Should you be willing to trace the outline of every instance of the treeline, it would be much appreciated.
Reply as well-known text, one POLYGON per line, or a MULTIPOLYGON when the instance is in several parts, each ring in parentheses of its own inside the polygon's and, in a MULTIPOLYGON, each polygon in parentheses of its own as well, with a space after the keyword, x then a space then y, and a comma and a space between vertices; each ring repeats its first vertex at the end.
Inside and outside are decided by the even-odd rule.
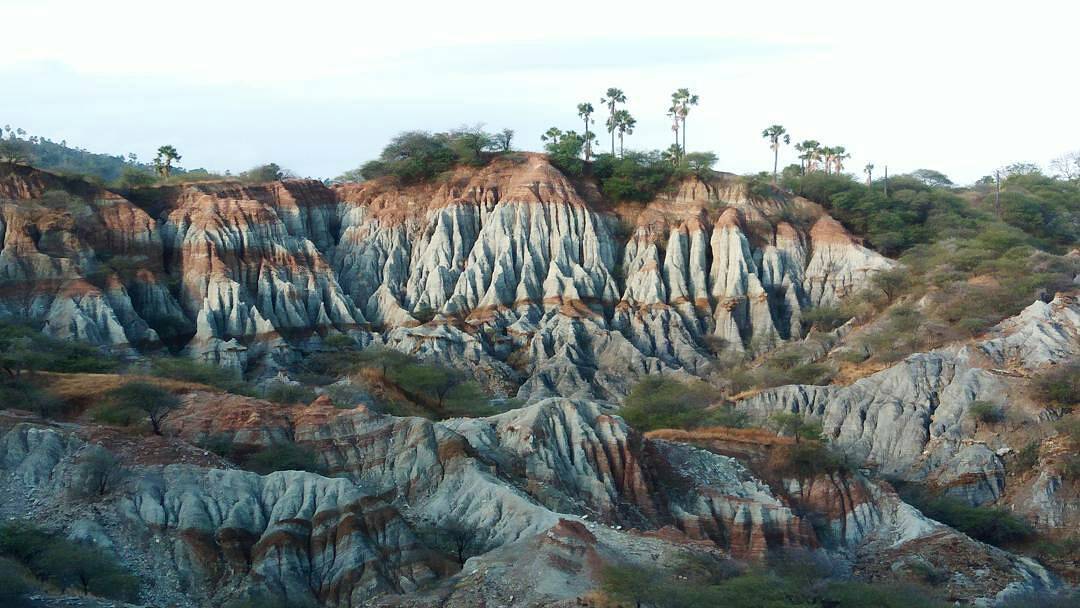
POLYGON ((28 134, 25 130, 8 125, 0 129, 0 163, 24 164, 64 176, 79 178, 100 186, 123 191, 134 188, 201 181, 232 180, 250 183, 260 183, 296 177, 292 172, 274 163, 263 164, 236 174, 229 171, 218 173, 201 168, 186 169, 176 164, 183 158, 175 147, 167 144, 159 147, 155 156, 148 162, 141 162, 136 154, 118 155, 95 153, 82 148, 69 146, 66 140, 55 142, 47 138, 28 134))

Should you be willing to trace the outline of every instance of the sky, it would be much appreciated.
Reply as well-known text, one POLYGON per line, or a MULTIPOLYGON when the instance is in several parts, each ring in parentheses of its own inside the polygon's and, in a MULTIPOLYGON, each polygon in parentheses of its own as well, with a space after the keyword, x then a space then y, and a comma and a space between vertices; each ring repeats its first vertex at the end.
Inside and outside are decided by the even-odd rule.
MULTIPOLYGON (((718 154, 717 169, 741 173, 771 169, 772 155, 760 132, 771 123, 783 124, 797 142, 808 138, 846 147, 853 155, 845 169, 859 174, 868 161, 895 174, 932 167, 965 184, 1013 161, 1048 165, 1052 158, 1080 148, 1077 61, 1080 3, 1065 0, 1013 2, 922 1, 743 2, 472 1, 304 1, 188 0, 180 4, 122 0, 0 0, 0 123, 94 151, 151 158, 159 144, 176 145, 186 167, 237 171, 274 161, 301 176, 333 177, 374 157, 392 136, 407 129, 442 130, 481 123, 491 130, 514 128, 517 149, 541 149, 539 135, 551 126, 582 131, 575 107, 582 100, 598 104, 607 87, 621 87, 639 124, 626 146, 636 149, 665 148, 673 142, 666 110, 672 90, 685 87, 701 97, 687 119, 688 149, 718 154)), ((781 163, 798 162, 791 147, 782 150, 781 163)))

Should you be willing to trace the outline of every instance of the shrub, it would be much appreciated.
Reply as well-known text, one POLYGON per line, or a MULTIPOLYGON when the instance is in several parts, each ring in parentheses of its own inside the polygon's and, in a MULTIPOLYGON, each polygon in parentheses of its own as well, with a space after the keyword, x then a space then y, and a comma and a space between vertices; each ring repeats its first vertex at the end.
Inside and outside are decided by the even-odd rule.
POLYGON ((952 498, 940 496, 931 496, 917 490, 913 492, 905 492, 904 498, 922 511, 927 516, 950 526, 978 540, 998 546, 1030 540, 1034 537, 1034 530, 1028 523, 1004 509, 987 507, 974 507, 952 498))
POLYGON ((654 199, 661 190, 670 184, 671 180, 675 175, 676 169, 671 163, 661 157, 660 153, 655 151, 650 153, 628 152, 621 158, 606 154, 598 156, 592 167, 592 173, 599 181, 602 192, 612 201, 627 201, 648 202, 654 199))
POLYGON ((769 424, 778 434, 793 437, 797 445, 803 439, 814 441, 820 441, 822 434, 822 427, 820 422, 807 420, 801 413, 781 412, 772 415, 769 419, 769 424))
POLYGON ((119 565, 112 556, 94 547, 81 545, 23 522, 0 523, 0 556, 16 561, 25 567, 38 579, 55 586, 62 591, 72 589, 88 594, 125 601, 134 601, 138 594, 138 580, 119 565))
POLYGON ((243 465, 250 470, 263 474, 267 474, 275 471, 294 470, 306 471, 321 474, 324 469, 313 449, 293 443, 275 443, 254 453, 244 460, 243 465))
POLYGON ((1080 360, 1074 359, 1065 363, 1054 366, 1040 373, 1033 382, 1034 393, 1035 397, 1048 406, 1060 408, 1066 411, 1070 411, 1080 404, 1080 360))
POLYGON ((81 497, 101 497, 114 489, 124 477, 125 471, 115 456, 101 446, 91 445, 78 457, 71 488, 72 492, 81 497))
POLYGON ((28 597, 37 589, 31 582, 33 575, 23 565, 9 558, 0 557, 0 606, 11 608, 26 608, 32 605, 28 597))
POLYGON ((65 414, 69 409, 68 404, 28 382, 20 379, 0 380, 0 408, 15 407, 35 412, 43 418, 49 418, 65 414))
POLYGON ((1038 463, 1040 442, 1032 441, 1025 445, 1022 449, 1017 452, 1016 461, 1016 466, 1022 470, 1027 470, 1032 468, 1038 463))
POLYGON ((718 400, 719 396, 714 389, 703 383, 688 384, 662 377, 646 377, 635 385, 625 400, 621 413, 626 422, 641 432, 663 428, 692 428, 707 424, 709 420, 708 406, 718 400))
POLYGON ((854 472, 855 467, 848 456, 840 449, 835 449, 818 441, 804 441, 791 445, 778 447, 771 451, 768 464, 769 468, 782 476, 806 479, 820 475, 839 474, 845 475, 854 472))
POLYGON ((304 386, 277 381, 268 384, 265 388, 262 397, 272 402, 289 404, 304 403, 309 403, 314 400, 316 396, 313 390, 304 386))
POLYGON ((1002 409, 996 403, 980 400, 969 402, 968 410, 969 416, 978 421, 983 423, 992 424, 1000 422, 1004 420, 1004 415, 1002 409))
POLYGON ((125 416, 137 413, 150 421, 152 429, 155 434, 161 435, 161 424, 171 413, 180 407, 180 399, 166 390, 145 382, 130 382, 107 393, 107 411, 116 412, 118 416, 125 416))
POLYGON ((210 364, 196 361, 191 359, 175 357, 163 357, 152 360, 151 373, 156 376, 187 382, 202 384, 230 392, 241 394, 251 394, 251 389, 242 380, 236 371, 210 364))
POLYGON ((851 319, 851 315, 847 313, 839 307, 835 306, 822 306, 812 308, 804 312, 802 318, 803 322, 819 331, 826 332, 834 330, 838 328, 851 319))

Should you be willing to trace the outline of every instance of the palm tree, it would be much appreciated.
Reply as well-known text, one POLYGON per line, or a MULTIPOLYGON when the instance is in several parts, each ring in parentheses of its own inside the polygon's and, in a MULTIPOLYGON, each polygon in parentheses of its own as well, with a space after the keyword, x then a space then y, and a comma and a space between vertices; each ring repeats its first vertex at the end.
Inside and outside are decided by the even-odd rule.
POLYGON ((636 125, 636 121, 628 111, 624 109, 616 112, 614 116, 615 128, 618 132, 619 146, 619 156, 622 157, 624 153, 624 135, 629 134, 633 135, 633 130, 636 125))
POLYGON ((874 163, 867 163, 863 170, 867 177, 867 186, 872 188, 872 175, 874 168, 874 163))
POLYGON ((170 145, 165 145, 158 148, 154 163, 156 169, 159 175, 165 178, 170 176, 173 161, 180 161, 181 157, 174 146, 170 145))
POLYGON ((611 135, 611 152, 614 157, 615 151, 615 135, 618 125, 616 121, 616 104, 621 103, 625 103, 627 99, 623 91, 617 88, 609 88, 606 92, 606 96, 601 99, 601 103, 607 105, 609 110, 609 116, 607 120, 607 128, 611 135))
POLYGON ((691 94, 689 90, 685 88, 681 88, 672 94, 672 110, 681 124, 682 130, 682 145, 681 147, 684 154, 687 149, 686 140, 686 118, 691 108, 689 107, 698 105, 700 96, 691 94))
POLYGON ((682 156, 682 151, 677 144, 674 144, 667 149, 661 152, 661 156, 663 160, 670 162, 674 165, 678 165, 682 156))
POLYGON ((846 153, 846 150, 844 146, 837 146, 832 149, 832 160, 835 174, 839 175, 843 170, 843 161, 851 157, 851 153, 846 153))
POLYGON ((806 140, 795 145, 795 149, 801 153, 799 157, 803 174, 813 170, 813 163, 820 148, 820 143, 815 140, 806 140))
POLYGON ((541 140, 545 142, 549 141, 557 145, 564 134, 559 128, 555 127, 550 127, 545 133, 541 135, 541 140))
POLYGON ((790 136, 782 125, 775 124, 763 130, 762 137, 770 140, 770 148, 774 151, 774 184, 777 184, 778 164, 778 152, 781 141, 785 144, 790 144, 790 136))
POLYGON ((584 148, 585 160, 589 162, 591 155, 591 144, 592 138, 589 130, 590 118, 591 114, 595 111, 593 105, 587 102, 578 104, 577 108, 579 117, 583 119, 585 126, 585 144, 584 148))

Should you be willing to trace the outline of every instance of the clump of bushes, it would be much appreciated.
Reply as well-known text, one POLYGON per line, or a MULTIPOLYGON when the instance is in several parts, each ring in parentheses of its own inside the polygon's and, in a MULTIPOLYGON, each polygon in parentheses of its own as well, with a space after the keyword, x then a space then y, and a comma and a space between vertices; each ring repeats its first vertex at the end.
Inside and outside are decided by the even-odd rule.
POLYGON ((399 134, 383 149, 378 159, 370 161, 361 166, 357 173, 351 172, 338 178, 344 181, 353 181, 357 177, 364 179, 373 179, 385 176, 393 176, 407 184, 427 181, 459 164, 482 166, 497 152, 508 152, 512 131, 507 136, 507 131, 497 134, 488 133, 478 127, 462 127, 447 132, 433 133, 422 131, 410 131, 399 134))
POLYGON ((969 416, 981 423, 993 424, 1001 422, 1005 419, 1004 413, 1000 406, 993 402, 982 400, 971 401, 968 407, 969 416))
POLYGON ((625 401, 620 414, 628 424, 642 432, 658 429, 688 429, 706 426, 743 426, 746 418, 728 406, 720 404, 720 394, 712 387, 702 382, 689 384, 663 377, 646 377, 633 386, 625 401))
POLYGON ((182 381, 207 385, 224 391, 252 396, 253 390, 240 376, 236 371, 218 366, 181 357, 161 357, 154 359, 151 363, 150 373, 155 376, 182 381))
POLYGON ((676 568, 666 571, 657 567, 609 566, 603 570, 601 588, 608 598, 630 605, 649 606, 660 608, 684 608, 702 606, 721 606, 735 608, 861 608, 867 606, 882 608, 944 608, 947 604, 934 598, 928 591, 916 586, 888 584, 871 584, 843 579, 835 572, 839 569, 827 564, 805 567, 798 558, 782 557, 770 561, 770 568, 746 568, 727 562, 702 558, 686 560, 676 568))
POLYGON ((917 486, 912 487, 901 487, 901 494, 904 500, 916 507, 929 517, 952 527, 976 539, 999 547, 1031 540, 1036 536, 1031 525, 1004 509, 991 507, 973 506, 951 497, 935 495, 917 486))
POLYGON ((138 594, 138 579, 125 570, 111 555, 95 547, 79 544, 27 523, 9 522, 0 525, 0 559, 0 577, 15 581, 13 589, 4 584, 0 587, 18 598, 21 588, 23 597, 31 585, 19 572, 20 568, 29 573, 37 583, 51 585, 62 591, 70 590, 121 601, 136 601, 138 594), (23 585, 19 585, 16 577, 23 579, 23 585))
POLYGON ((1033 382, 1034 395, 1039 401, 1047 406, 1062 410, 1064 414, 1070 412, 1080 403, 1080 359, 1073 359, 1069 361, 1049 368, 1038 375, 1033 382))
POLYGON ((109 392, 103 404, 94 410, 93 417, 98 422, 123 426, 129 426, 148 419, 154 434, 162 435, 162 425, 165 419, 181 405, 179 398, 165 389, 146 382, 130 382, 109 392))
POLYGON ((287 404, 304 404, 309 403, 316 398, 315 392, 310 388, 297 384, 291 384, 279 381, 275 381, 268 384, 263 391, 263 398, 273 402, 287 404))
POLYGON ((264 447, 241 446, 236 444, 231 435, 221 434, 208 437, 199 442, 200 447, 231 461, 242 468, 264 475, 275 471, 298 470, 321 474, 325 473, 325 468, 314 450, 306 446, 290 441, 276 442, 264 447))
POLYGON ((0 376, 5 376, 9 380, 18 379, 24 374, 30 375, 39 371, 46 371, 66 373, 107 373, 119 368, 119 361, 97 348, 81 342, 59 340, 45 335, 28 325, 0 321, 0 376))

